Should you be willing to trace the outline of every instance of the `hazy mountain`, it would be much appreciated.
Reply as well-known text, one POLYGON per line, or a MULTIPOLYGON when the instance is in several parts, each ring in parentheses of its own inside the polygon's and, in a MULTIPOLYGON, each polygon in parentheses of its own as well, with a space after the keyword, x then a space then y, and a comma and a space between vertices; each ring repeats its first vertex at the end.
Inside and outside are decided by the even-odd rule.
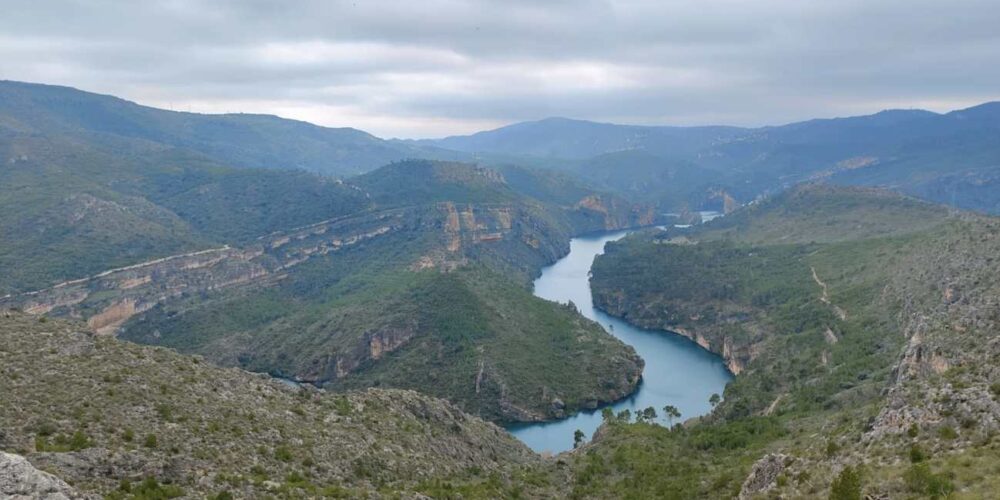
POLYGON ((675 208, 686 203, 705 207, 723 191, 742 202, 805 180, 828 179, 832 182, 881 186, 969 209, 996 211, 1000 205, 1000 192, 995 181, 1000 171, 1000 144, 996 139, 1000 124, 1000 103, 991 103, 943 114, 919 110, 889 110, 866 116, 812 120, 780 126, 753 128, 717 127, 650 127, 607 124, 557 118, 521 123, 468 136, 459 136, 421 143, 485 155, 498 154, 552 158, 552 166, 572 172, 591 186, 675 208))
POLYGON ((200 153, 229 166, 280 169, 299 169, 337 176, 361 173, 393 161, 413 157, 452 157, 461 156, 429 148, 424 148, 395 141, 385 141, 365 132, 350 128, 329 128, 268 115, 238 114, 211 115, 163 110, 140 105, 125 100, 64 87, 7 81, 0 81, 0 126, 9 131, 63 136, 120 147, 122 139, 135 140, 129 147, 141 149, 181 148, 200 153))
POLYGON ((611 152, 636 149, 644 149, 667 153, 682 154, 696 151, 719 141, 723 141, 740 133, 741 129, 733 127, 666 127, 621 125, 560 118, 549 118, 544 120, 519 123, 466 136, 454 136, 436 140, 417 141, 422 144, 433 145, 453 150, 477 153, 495 153, 573 159, 583 159, 611 152))

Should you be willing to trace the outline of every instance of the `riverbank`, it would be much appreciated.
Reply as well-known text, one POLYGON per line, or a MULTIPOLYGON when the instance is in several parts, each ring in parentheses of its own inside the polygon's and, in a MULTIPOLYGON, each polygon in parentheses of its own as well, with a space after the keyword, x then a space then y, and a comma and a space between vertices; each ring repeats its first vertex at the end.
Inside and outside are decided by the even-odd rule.
POLYGON ((666 405, 676 406, 685 418, 706 414, 712 409, 708 398, 713 394, 721 394, 725 386, 732 378, 722 359, 681 335, 671 334, 639 328, 595 308, 591 296, 589 273, 595 257, 603 252, 604 244, 624 237, 629 231, 616 232, 573 238, 570 253, 542 271, 542 275, 534 282, 534 292, 537 297, 562 303, 573 303, 582 315, 598 323, 608 332, 634 348, 645 362, 642 381, 631 395, 607 405, 599 405, 592 410, 582 411, 563 420, 506 426, 509 431, 536 451, 556 453, 572 449, 574 432, 579 429, 589 438, 601 423, 601 410, 606 406, 616 412, 627 410, 632 412, 653 406, 659 414, 666 405))

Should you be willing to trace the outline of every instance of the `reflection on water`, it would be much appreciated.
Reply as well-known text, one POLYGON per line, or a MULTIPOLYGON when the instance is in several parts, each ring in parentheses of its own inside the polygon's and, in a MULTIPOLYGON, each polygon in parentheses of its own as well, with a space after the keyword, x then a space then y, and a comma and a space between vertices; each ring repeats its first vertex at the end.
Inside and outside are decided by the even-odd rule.
MULTIPOLYGON (((637 328, 593 308, 588 276, 594 258, 602 252, 606 242, 616 240, 624 236, 626 231, 596 236, 576 238, 572 240, 570 254, 546 269, 534 284, 535 296, 563 303, 572 301, 584 316, 598 322, 613 335, 635 348, 645 362, 643 381, 636 392, 628 398, 610 406, 616 412, 626 409, 633 411, 653 406, 664 423, 662 408, 666 405, 674 405, 681 411, 683 419, 704 414, 710 410, 708 399, 712 393, 722 394, 724 386, 731 378, 721 359, 682 337, 664 332, 651 331, 637 328)), ((561 452, 572 448, 574 430, 581 429, 589 438, 601 423, 601 413, 600 409, 590 412, 582 412, 567 419, 553 422, 529 424, 518 424, 508 427, 511 433, 536 451, 561 452)))

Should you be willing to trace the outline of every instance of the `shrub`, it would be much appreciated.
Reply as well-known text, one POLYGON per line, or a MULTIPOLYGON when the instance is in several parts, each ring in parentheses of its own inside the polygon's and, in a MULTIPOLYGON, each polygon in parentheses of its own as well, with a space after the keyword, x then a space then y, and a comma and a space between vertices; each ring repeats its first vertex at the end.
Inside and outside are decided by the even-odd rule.
POLYGON ((956 439, 958 436, 957 432, 952 427, 948 426, 944 426, 939 429, 938 434, 942 439, 956 439))
POLYGON ((831 457, 835 455, 840 449, 839 445, 835 441, 831 440, 827 442, 826 451, 826 456, 831 457))
POLYGON ((169 405, 165 404, 159 404, 156 406, 156 410, 161 419, 167 422, 171 422, 173 418, 173 413, 172 409, 169 405))
POLYGON ((346 416, 350 414, 352 410, 352 405, 348 399, 343 397, 337 397, 334 402, 334 408, 337 414, 341 416, 346 416))
POLYGON ((904 480, 907 486, 912 492, 929 496, 935 498, 948 495, 954 490, 954 486, 949 478, 941 474, 935 474, 931 472, 929 465, 924 463, 914 465, 904 473, 904 480))
POLYGON ((283 462, 290 462, 293 457, 291 450, 285 446, 279 446, 275 449, 274 454, 275 458, 283 462))
POLYGON ((158 442, 157 438, 155 434, 150 434, 145 437, 144 443, 145 448, 155 448, 158 446, 158 442))
POLYGON ((918 463, 924 461, 927 457, 926 453, 922 449, 918 444, 912 444, 909 450, 909 458, 912 463, 918 463))
POLYGON ((841 472, 831 485, 830 500, 861 500, 862 488, 860 474, 858 470, 850 466, 846 466, 841 472))

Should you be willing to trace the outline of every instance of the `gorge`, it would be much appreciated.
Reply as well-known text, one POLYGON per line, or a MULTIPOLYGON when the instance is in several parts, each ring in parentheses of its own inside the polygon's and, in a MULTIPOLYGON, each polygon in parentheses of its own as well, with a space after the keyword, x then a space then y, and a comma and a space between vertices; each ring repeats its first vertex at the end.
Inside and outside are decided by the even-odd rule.
MULTIPOLYGON (((594 307, 589 280, 590 269, 595 257, 603 252, 605 244, 626 236, 627 230, 596 235, 577 237, 572 240, 570 253, 551 266, 544 269, 542 275, 534 283, 534 295, 548 300, 574 304, 583 316, 599 323, 607 331, 627 344, 632 346, 645 362, 642 381, 634 393, 610 405, 614 412, 628 410, 633 413, 652 406, 659 413, 668 404, 678 408, 684 418, 706 414, 711 408, 709 400, 711 394, 720 394, 732 377, 721 359, 683 336, 635 327, 594 307)), ((601 411, 595 408, 558 421, 512 425, 509 430, 536 451, 557 453, 573 448, 573 433, 578 429, 590 437, 602 422, 601 411)))

